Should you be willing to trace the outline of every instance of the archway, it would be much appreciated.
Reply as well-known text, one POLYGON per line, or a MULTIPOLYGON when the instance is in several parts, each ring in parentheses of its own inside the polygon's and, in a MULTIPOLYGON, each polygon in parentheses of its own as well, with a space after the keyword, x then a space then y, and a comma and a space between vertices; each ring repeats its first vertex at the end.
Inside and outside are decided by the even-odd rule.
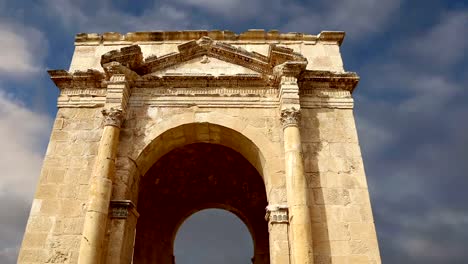
POLYGON ((252 259, 254 263, 269 263, 268 226, 264 218, 267 201, 264 182, 256 168, 239 153, 230 148, 222 145, 206 143, 194 143, 175 148, 160 158, 155 163, 140 180, 138 204, 138 211, 140 215, 137 226, 134 256, 134 263, 174 263, 174 242, 177 231, 182 223, 195 212, 208 208, 221 208, 234 213, 246 224, 252 236, 254 243, 254 255, 252 259))
POLYGON ((223 263, 228 264, 249 263, 253 255, 253 240, 248 228, 242 220, 234 214, 226 210, 218 209, 205 209, 190 216, 182 225, 177 232, 174 247, 174 251, 175 259, 177 264, 186 264, 195 263, 214 264, 223 263))

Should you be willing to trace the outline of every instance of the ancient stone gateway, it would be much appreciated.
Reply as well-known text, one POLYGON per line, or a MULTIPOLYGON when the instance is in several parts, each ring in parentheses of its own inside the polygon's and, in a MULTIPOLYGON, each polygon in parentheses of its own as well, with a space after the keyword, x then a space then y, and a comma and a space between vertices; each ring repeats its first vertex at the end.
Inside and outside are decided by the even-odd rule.
POLYGON ((220 208, 233 212, 247 225, 254 242, 253 263, 290 264, 321 263, 381 263, 364 170, 352 111, 353 101, 351 95, 359 80, 355 73, 344 71, 339 49, 344 37, 344 32, 322 32, 318 35, 294 33, 283 34, 276 31, 251 30, 238 35, 225 31, 139 32, 124 34, 113 33, 77 35, 74 54, 69 71, 53 70, 48 72, 60 91, 57 114, 19 256, 20 263, 172 263, 175 234, 185 219, 195 212, 208 208, 220 208))

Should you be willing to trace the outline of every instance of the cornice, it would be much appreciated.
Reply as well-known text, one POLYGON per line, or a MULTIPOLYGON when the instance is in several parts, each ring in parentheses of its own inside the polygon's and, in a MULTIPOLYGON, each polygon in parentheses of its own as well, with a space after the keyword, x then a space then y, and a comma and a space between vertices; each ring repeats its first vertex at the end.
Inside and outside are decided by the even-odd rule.
POLYGON ((139 42, 143 43, 154 42, 177 42, 195 40, 204 37, 208 37, 214 40, 225 41, 248 42, 267 42, 290 41, 295 41, 312 43, 323 42, 332 42, 341 45, 344 39, 345 33, 340 31, 323 31, 316 35, 296 32, 282 33, 277 30, 266 31, 262 29, 251 29, 247 31, 237 34, 231 31, 225 30, 214 30, 210 31, 204 30, 182 31, 161 31, 139 32, 131 32, 124 34, 113 32, 109 32, 101 34, 93 33, 80 33, 75 36, 75 45, 87 45, 116 44, 131 45, 139 42))
POLYGON ((306 90, 325 89, 331 89, 348 91, 352 93, 356 87, 360 79, 358 75, 353 72, 349 72, 339 73, 328 71, 315 71, 309 70, 303 72, 298 79, 298 83, 300 90, 300 94, 307 94, 306 90))
POLYGON ((48 70, 49 75, 51 79, 57 87, 61 90, 65 89, 80 88, 95 88, 97 89, 106 87, 104 83, 105 77, 104 73, 98 71, 93 69, 90 69, 85 72, 79 71, 73 72, 75 73, 70 73, 64 70, 48 70))

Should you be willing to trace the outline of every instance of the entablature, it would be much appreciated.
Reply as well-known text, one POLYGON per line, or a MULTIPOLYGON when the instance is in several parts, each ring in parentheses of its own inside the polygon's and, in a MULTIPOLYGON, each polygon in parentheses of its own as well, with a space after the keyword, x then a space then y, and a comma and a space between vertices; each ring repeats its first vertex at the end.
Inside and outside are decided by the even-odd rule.
MULTIPOLYGON (((168 54, 158 57, 154 55, 144 58, 140 46, 134 45, 111 51, 102 55, 100 63, 104 72, 91 69, 83 72, 79 71, 72 73, 62 70, 50 70, 49 74, 54 82, 61 91, 59 106, 88 107, 98 107, 104 104, 110 82, 116 84, 117 79, 132 89, 136 90, 140 89, 138 102, 157 102, 144 97, 150 96, 167 96, 187 97, 184 102, 190 97, 197 96, 209 97, 221 96, 228 97, 250 97, 250 100, 238 99, 251 102, 254 97, 267 99, 257 99, 256 104, 267 102, 269 106, 278 102, 280 82, 282 78, 291 78, 299 86, 299 95, 304 98, 309 97, 320 98, 321 105, 334 101, 322 98, 338 98, 340 102, 344 101, 347 107, 352 100, 351 95, 359 80, 357 73, 311 70, 305 70, 308 62, 306 58, 292 49, 274 44, 269 44, 269 51, 267 56, 212 39, 203 35, 200 39, 186 42, 179 45, 178 52, 168 54), (195 72, 189 69, 199 67, 195 72), (211 63, 218 65, 207 66, 211 63)), ((311 105, 315 105, 316 99, 303 99, 311 105)), ((233 98, 228 100, 233 103, 233 98)))

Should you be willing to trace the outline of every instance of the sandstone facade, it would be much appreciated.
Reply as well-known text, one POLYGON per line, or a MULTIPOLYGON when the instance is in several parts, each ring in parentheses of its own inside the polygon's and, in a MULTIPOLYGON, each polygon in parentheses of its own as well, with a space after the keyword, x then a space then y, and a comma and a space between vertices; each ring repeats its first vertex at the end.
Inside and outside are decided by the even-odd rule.
POLYGON ((359 80, 355 73, 344 71, 339 48, 344 37, 343 32, 323 32, 318 35, 291 33, 284 34, 274 31, 251 30, 239 35, 226 31, 139 32, 123 35, 115 33, 77 35, 70 69, 49 71, 51 78, 60 90, 57 114, 19 256, 18 263, 132 263, 173 263, 173 240, 180 224, 191 214, 201 209, 215 207, 232 211, 246 223, 254 239, 253 263, 292 264, 315 263, 380 263, 379 251, 361 154, 353 114, 353 100, 351 95, 359 80))

